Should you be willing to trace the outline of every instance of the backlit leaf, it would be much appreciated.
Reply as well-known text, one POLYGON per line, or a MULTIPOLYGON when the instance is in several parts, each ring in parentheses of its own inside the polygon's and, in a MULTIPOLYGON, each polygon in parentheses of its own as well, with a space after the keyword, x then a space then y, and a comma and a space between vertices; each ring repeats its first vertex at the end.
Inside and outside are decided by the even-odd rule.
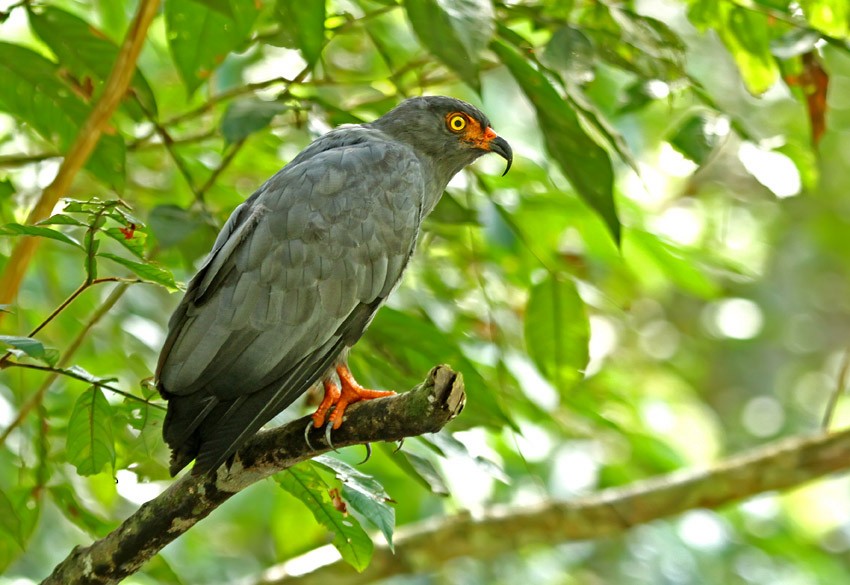
MULTIPOLYGON (((0 42, 0 78, 13 79, 15 83, 0 83, 0 111, 6 112, 27 123, 45 139, 64 152, 69 149, 90 111, 90 105, 82 101, 71 86, 62 79, 60 69, 57 65, 31 50, 17 45, 0 42)), ((87 163, 87 168, 102 181, 120 190, 124 184, 125 144, 121 135, 104 133, 99 141, 87 163)))
POLYGON ((324 45, 325 23, 326 13, 325 0, 314 0, 307 2, 300 0, 278 0, 275 9, 275 16, 282 28, 282 34, 289 38, 285 44, 299 49, 308 65, 313 66, 318 60, 324 45))
MULTIPOLYGON (((29 19, 33 30, 57 57, 58 61, 74 75, 79 82, 85 82, 86 78, 93 78, 96 82, 103 83, 110 74, 119 50, 118 46, 89 23, 77 16, 54 6, 45 5, 34 8, 29 12, 29 19)), ((153 91, 144 77, 137 69, 131 82, 131 89, 148 111, 156 114, 157 106, 153 91)), ((132 99, 124 101, 127 111, 137 119, 144 119, 144 114, 137 104, 132 99)))
POLYGON ((374 547, 372 541, 355 518, 342 512, 336 508, 329 493, 331 487, 320 475, 317 464, 308 461, 292 467, 274 476, 280 486, 307 506, 319 522, 334 534, 333 544, 341 554, 343 559, 358 571, 362 571, 368 566, 374 547))
POLYGON ((76 402, 68 424, 66 451, 67 460, 74 465, 80 475, 93 475, 99 473, 108 465, 114 467, 115 463, 115 454, 112 421, 112 408, 99 388, 92 386, 81 395, 76 402))
POLYGON ((508 68, 516 81, 534 106, 548 152, 557 162, 581 198, 603 218, 616 242, 620 241, 621 226, 616 211, 613 192, 613 170, 608 153, 593 140, 582 128, 576 113, 551 85, 546 77, 506 43, 497 40, 490 44, 500 59, 508 68))
POLYGON ((432 53, 458 74, 461 81, 480 91, 479 70, 480 53, 488 44, 494 31, 494 14, 491 0, 404 0, 404 6, 413 29, 420 40, 432 53))
POLYGON ((582 370, 586 367, 589 357, 589 324, 584 304, 571 280, 550 275, 531 289, 525 315, 524 332, 529 355, 542 374, 562 393, 566 391, 583 377, 582 370))
POLYGON ((258 12, 257 6, 254 0, 229 0, 232 11, 232 17, 194 0, 168 0, 164 9, 168 43, 175 63, 189 94, 193 94, 202 83, 208 79, 229 53, 237 49, 248 39, 258 12))

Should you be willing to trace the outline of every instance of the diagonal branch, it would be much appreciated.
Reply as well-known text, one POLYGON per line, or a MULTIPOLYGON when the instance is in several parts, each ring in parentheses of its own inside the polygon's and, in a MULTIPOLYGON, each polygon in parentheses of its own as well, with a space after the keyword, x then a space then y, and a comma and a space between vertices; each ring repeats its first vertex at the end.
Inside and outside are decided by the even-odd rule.
MULTIPOLYGON (((41 585, 103 585, 115 583, 135 572, 161 549, 189 529, 236 493, 256 482, 297 463, 329 450, 317 429, 310 441, 319 449, 313 451, 306 445, 303 433, 312 418, 304 417, 291 423, 256 435, 238 452, 231 470, 219 469, 216 477, 184 475, 159 496, 143 505, 120 526, 108 535, 85 548, 76 547, 41 585)), ((346 423, 333 433, 333 441, 337 447, 380 441, 396 441, 406 437, 438 431, 462 410, 465 400, 462 377, 445 365, 433 368, 425 381, 409 392, 395 396, 356 404, 346 411, 346 423)))
MULTIPOLYGON (((726 459, 708 469, 680 471, 616 488, 612 488, 567 502, 550 502, 528 507, 504 507, 491 510, 485 517, 473 519, 467 515, 425 523, 397 531, 394 538, 395 553, 384 546, 376 547, 369 567, 358 574, 339 559, 302 575, 288 574, 287 563, 267 570, 256 585, 362 585, 402 574, 425 573, 453 558, 468 556, 481 560, 506 555, 530 545, 541 546, 607 537, 624 532, 633 526, 699 508, 713 509, 762 493, 791 488, 825 475, 850 468, 850 429, 834 434, 792 438, 775 442, 726 459)), ((328 551, 328 558, 333 559, 333 551, 328 551)))
MULTIPOLYGON (((116 109, 125 95, 136 69, 136 62, 144 42, 148 28, 158 9, 160 0, 142 0, 128 30, 123 44, 104 88, 102 96, 79 131, 75 140, 64 159, 54 180, 42 193, 39 200, 27 219, 27 223, 34 223, 49 216, 58 201, 69 189, 74 178, 89 158, 116 109)), ((0 304, 8 304, 14 300, 29 264, 37 248, 40 238, 21 238, 13 251, 0 280, 0 304)))

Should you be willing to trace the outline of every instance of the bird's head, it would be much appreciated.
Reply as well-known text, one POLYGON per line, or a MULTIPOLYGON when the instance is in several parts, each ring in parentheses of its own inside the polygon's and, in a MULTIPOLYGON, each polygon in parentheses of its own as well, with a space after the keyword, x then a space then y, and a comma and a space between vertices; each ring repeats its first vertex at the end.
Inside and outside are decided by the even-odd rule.
POLYGON ((487 117, 475 107, 461 100, 442 96, 425 96, 407 99, 398 106, 371 124, 400 140, 404 141, 433 159, 437 165, 443 167, 452 175, 481 156, 490 152, 496 153, 508 162, 504 174, 510 169, 512 162, 512 150, 508 142, 493 130, 487 117))

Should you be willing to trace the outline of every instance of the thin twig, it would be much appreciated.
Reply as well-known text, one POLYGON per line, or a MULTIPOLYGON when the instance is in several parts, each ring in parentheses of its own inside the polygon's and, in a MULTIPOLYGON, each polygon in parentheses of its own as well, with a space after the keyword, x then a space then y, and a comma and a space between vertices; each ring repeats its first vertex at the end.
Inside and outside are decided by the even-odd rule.
POLYGON ((245 143, 245 139, 243 139, 233 144, 232 144, 227 153, 221 162, 211 174, 203 185, 196 191, 196 197, 199 202, 203 203, 205 195, 219 177, 234 159, 236 155, 245 143))
POLYGON ((844 393, 846 389, 846 383, 848 371, 850 371, 850 346, 845 351, 836 378, 836 384, 834 389, 830 396, 824 415, 822 422, 822 431, 827 432, 832 421, 834 414, 840 395, 844 393))
POLYGON ((137 396, 105 383, 97 381, 93 381, 86 377, 70 370, 48 366, 44 366, 37 364, 33 364, 17 362, 9 362, 7 366, 46 372, 50 372, 69 377, 117 394, 129 399, 133 400, 164 411, 166 407, 137 396))
MULTIPOLYGON (((117 302, 129 288, 130 282, 122 282, 112 291, 101 305, 95 311, 74 339, 62 353, 60 360, 57 364, 57 368, 64 369, 81 345, 88 333, 117 302)), ((59 376, 58 371, 49 374, 35 393, 25 402, 21 405, 15 418, 0 434, 0 447, 13 430, 20 426, 29 414, 35 407, 40 406, 47 392, 53 383, 59 376)))

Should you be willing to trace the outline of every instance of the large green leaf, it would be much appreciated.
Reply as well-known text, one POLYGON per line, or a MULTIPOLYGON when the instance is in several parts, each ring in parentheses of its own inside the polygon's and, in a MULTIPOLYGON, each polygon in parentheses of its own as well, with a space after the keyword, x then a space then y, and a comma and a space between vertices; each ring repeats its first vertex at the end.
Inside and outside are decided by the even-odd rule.
POLYGON ((692 5, 688 13, 690 19, 700 30, 714 29, 720 37, 737 64, 746 87, 752 94, 761 95, 779 79, 780 70, 771 52, 771 31, 767 16, 729 3, 710 0, 699 0, 692 5))
POLYGON ((246 99, 232 102, 226 110, 221 122, 222 134, 227 142, 234 143, 243 140, 253 133, 265 128, 275 116, 285 110, 286 106, 279 102, 254 99, 246 99))
POLYGON ((228 54, 243 45, 248 39, 258 12, 257 6, 254 0, 230 0, 232 17, 194 0, 169 0, 165 5, 165 17, 168 43, 175 63, 189 94, 193 94, 202 83, 208 79, 228 54))
MULTIPOLYGON (((0 78, 14 81, 14 83, 0 83, 0 111, 7 112, 29 125, 44 138, 64 152, 69 149, 89 113, 90 107, 79 98, 72 87, 62 79, 59 66, 31 50, 14 44, 0 42, 0 78)), ((119 134, 103 134, 87 163, 87 168, 101 180, 119 190, 124 188, 125 143, 119 134)))
POLYGON ((609 155, 583 129, 576 113, 558 93, 543 74, 535 68, 513 48, 501 41, 495 40, 491 46, 534 106, 549 154, 555 159, 582 199, 602 217, 615 240, 620 242, 621 228, 616 210, 613 192, 613 171, 609 155))
POLYGON ((115 467, 115 453, 112 423, 112 408, 99 388, 92 386, 80 396, 76 402, 68 424, 66 454, 68 461, 74 465, 80 475, 93 475, 99 473, 108 465, 115 467))
POLYGON ((308 65, 313 66, 318 60, 324 46, 325 23, 326 13, 325 0, 312 0, 308 2, 301 0, 277 0, 275 15, 282 28, 281 32, 285 39, 285 45, 299 48, 308 65))
MULTIPOLYGON (((67 69, 81 82, 90 77, 99 82, 103 82, 108 78, 118 54, 119 47, 91 24, 75 15, 53 6, 43 6, 29 11, 29 20, 34 32, 46 43, 63 67, 67 69)), ((131 88, 147 110, 156 114, 157 106, 152 89, 144 77, 137 69, 131 82, 131 88)), ((136 103, 131 100, 125 103, 128 112, 137 119, 144 119, 144 114, 136 103)))
POLYGON ((584 304, 571 280, 550 275, 531 289, 525 315, 524 332, 529 355, 543 375, 562 393, 566 391, 582 378, 582 372, 588 363, 589 323, 584 304))
POLYGON ((20 351, 32 358, 52 366, 56 364, 60 355, 57 350, 45 347, 40 341, 29 337, 20 337, 16 336, 0 335, 0 344, 2 344, 20 351))
POLYGON ((344 513, 336 507, 330 494, 332 488, 321 476, 316 463, 309 461, 292 467, 274 476, 279 485, 306 505, 318 521, 334 534, 333 544, 339 551, 343 559, 358 571, 362 571, 367 567, 373 553, 373 543, 356 519, 344 513))
POLYGON ((140 278, 145 281, 159 284, 173 291, 180 289, 170 271, 157 264, 149 261, 144 263, 137 262, 109 253, 98 253, 97 256, 107 258, 128 268, 140 278))
POLYGON ((41 237, 55 240, 81 248, 80 242, 73 238, 58 230, 37 225, 29 225, 13 223, 0 226, 0 235, 11 236, 30 236, 41 237))
POLYGON ((377 340, 385 347, 392 347, 394 356, 406 363, 411 371, 425 371, 439 363, 450 363, 463 374, 468 401, 463 416, 464 423, 472 425, 481 424, 493 426, 514 425, 510 416, 503 408, 495 390, 485 380, 474 363, 465 355, 456 341, 431 323, 408 314, 385 306, 377 315, 367 334, 369 339, 373 341, 377 340), (415 340, 404 344, 403 340, 415 340))
POLYGON ((801 0, 799 4, 803 11, 807 20, 812 27, 834 37, 845 38, 850 32, 850 4, 845 0, 801 0))
POLYGON ((392 539, 395 526, 395 510, 389 504, 392 500, 379 482, 372 477, 359 471, 345 462, 326 456, 317 456, 314 461, 332 471, 343 484, 343 496, 350 506, 381 530, 391 549, 394 547, 392 539))
POLYGON ((480 91, 479 70, 480 52, 487 46, 495 30, 493 6, 490 0, 404 0, 404 6, 413 29, 425 47, 459 75, 461 81, 480 91))

